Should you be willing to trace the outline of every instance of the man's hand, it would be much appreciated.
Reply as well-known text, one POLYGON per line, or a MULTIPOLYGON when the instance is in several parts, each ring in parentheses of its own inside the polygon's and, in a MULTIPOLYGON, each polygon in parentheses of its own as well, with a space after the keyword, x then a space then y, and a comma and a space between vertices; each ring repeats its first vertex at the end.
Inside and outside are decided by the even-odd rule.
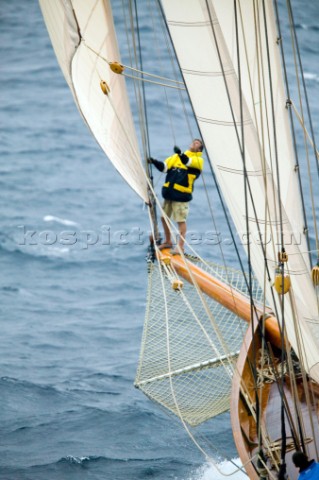
POLYGON ((180 148, 178 146, 174 146, 174 150, 175 154, 178 154, 183 164, 186 165, 188 163, 189 159, 186 154, 182 153, 180 148))
POLYGON ((150 156, 147 160, 147 161, 149 164, 153 164, 159 171, 163 172, 165 170, 165 166, 163 162, 157 160, 151 157, 150 156))
POLYGON ((189 158, 185 153, 181 153, 180 155, 179 153, 179 156, 183 164, 186 165, 188 163, 189 159, 189 158))

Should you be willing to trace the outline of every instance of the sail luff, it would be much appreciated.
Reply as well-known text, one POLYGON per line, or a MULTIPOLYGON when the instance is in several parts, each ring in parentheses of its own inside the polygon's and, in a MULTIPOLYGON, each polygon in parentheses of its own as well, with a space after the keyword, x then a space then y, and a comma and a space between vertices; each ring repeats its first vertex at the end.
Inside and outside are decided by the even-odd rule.
POLYGON ((56 55, 65 78, 73 94, 76 103, 82 115, 97 141, 115 167, 127 182, 145 202, 148 202, 147 182, 140 155, 139 148, 126 89, 124 76, 112 72, 106 60, 120 62, 120 58, 110 2, 106 0, 88 0, 84 2, 79 0, 66 0, 62 2, 58 0, 39 0, 41 8, 56 55), (100 85, 101 81, 105 82, 109 92, 104 94, 100 85))

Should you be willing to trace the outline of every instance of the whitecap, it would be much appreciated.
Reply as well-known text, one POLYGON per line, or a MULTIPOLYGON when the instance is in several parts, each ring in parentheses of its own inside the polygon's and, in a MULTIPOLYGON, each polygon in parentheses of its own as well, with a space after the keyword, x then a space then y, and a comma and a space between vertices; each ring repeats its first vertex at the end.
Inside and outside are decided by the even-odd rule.
POLYGON ((70 226, 78 226, 80 225, 76 222, 66 219, 65 219, 50 215, 45 215, 47 216, 44 216, 43 220, 47 222, 55 222, 63 225, 70 226))
POLYGON ((304 78, 308 80, 314 80, 318 81, 318 75, 314 73, 309 72, 305 72, 304 74, 304 78))
POLYGON ((69 455, 64 458, 70 463, 77 464, 82 464, 82 463, 90 460, 90 457, 78 457, 70 455, 69 455))
POLYGON ((216 466, 212 463, 207 464, 199 469, 194 476, 193 476, 188 480, 225 480, 225 475, 231 475, 231 480, 247 480, 247 475, 242 471, 238 468, 243 466, 239 458, 230 461, 226 461, 226 460, 216 464, 216 466))
POLYGON ((64 257, 64 256, 69 254, 70 250, 69 248, 65 247, 49 247, 49 248, 45 250, 44 249, 42 253, 46 256, 57 257, 64 257))

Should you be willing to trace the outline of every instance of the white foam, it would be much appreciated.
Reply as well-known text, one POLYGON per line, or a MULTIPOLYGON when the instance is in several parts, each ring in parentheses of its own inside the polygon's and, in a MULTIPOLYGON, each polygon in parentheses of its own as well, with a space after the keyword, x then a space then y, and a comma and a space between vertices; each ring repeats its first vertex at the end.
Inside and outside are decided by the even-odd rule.
POLYGON ((317 74, 309 72, 305 72, 304 74, 304 78, 306 79, 313 80, 318 80, 318 78, 317 74))
POLYGON ((79 224, 73 221, 66 219, 65 219, 50 215, 46 215, 43 219, 44 221, 49 222, 55 222, 63 225, 70 226, 78 226, 79 224))
POLYGON ((188 480, 224 480, 227 478, 230 480, 248 480, 248 475, 241 471, 237 468, 242 466, 241 462, 239 458, 236 459, 233 459, 234 464, 230 461, 224 461, 217 464, 217 468, 211 463, 207 464, 199 469, 196 473, 196 475, 188 480), (233 473, 233 475, 226 477, 225 478, 225 474, 229 475, 233 473))
POLYGON ((82 464, 82 462, 91 460, 90 459, 90 457, 75 457, 71 455, 69 455, 65 457, 66 460, 71 463, 82 464))

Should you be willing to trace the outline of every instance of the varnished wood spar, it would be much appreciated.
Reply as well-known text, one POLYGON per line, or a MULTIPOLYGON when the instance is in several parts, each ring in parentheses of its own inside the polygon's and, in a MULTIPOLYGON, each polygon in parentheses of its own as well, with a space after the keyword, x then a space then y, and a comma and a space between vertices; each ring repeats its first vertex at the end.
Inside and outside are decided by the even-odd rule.
MULTIPOLYGON (((251 318, 251 308, 249 299, 242 295, 232 288, 223 282, 215 278, 194 264, 186 260, 180 255, 171 255, 169 249, 165 249, 159 252, 159 259, 163 261, 168 258, 172 267, 184 279, 191 283, 196 283, 203 292, 250 324, 251 318)), ((277 320, 271 313, 270 309, 266 309, 265 313, 270 315, 265 321, 265 329, 268 340, 274 345, 281 349, 281 338, 277 320)), ((263 310, 257 307, 257 314, 259 318, 264 314, 263 310)))

